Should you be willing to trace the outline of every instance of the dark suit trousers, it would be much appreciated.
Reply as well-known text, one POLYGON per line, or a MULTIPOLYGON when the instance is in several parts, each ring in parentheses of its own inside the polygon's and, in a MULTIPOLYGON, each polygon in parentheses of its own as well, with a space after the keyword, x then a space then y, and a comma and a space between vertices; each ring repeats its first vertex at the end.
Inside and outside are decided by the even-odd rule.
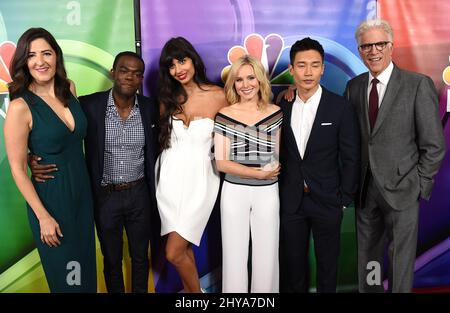
POLYGON ((294 214, 281 216, 280 253, 280 292, 289 292, 304 293, 308 291, 309 283, 309 261, 308 254, 311 230, 313 237, 317 268, 317 292, 333 293, 336 292, 337 280, 337 270, 340 241, 340 230, 343 213, 341 208, 331 208, 323 206, 310 195, 304 195, 299 210, 294 214))
POLYGON ((128 240, 129 252, 131 257, 132 269, 132 292, 141 293, 147 292, 148 288, 149 261, 148 254, 150 230, 150 209, 151 205, 148 188, 146 183, 143 181, 127 190, 115 191, 102 191, 101 198, 95 214, 97 232, 104 258, 104 274, 106 285, 108 292, 115 293, 124 292, 124 285, 122 269, 123 233, 123 229, 125 228, 128 240))
POLYGON ((418 229, 419 202, 413 207, 400 211, 394 210, 384 199, 374 182, 370 172, 368 172, 367 184, 364 191, 365 199, 363 198, 364 207, 356 209, 357 225, 359 292, 384 292, 383 282, 383 270, 384 256, 387 240, 389 265, 388 272, 388 292, 411 292, 413 284, 414 264, 415 260, 418 229), (379 273, 373 272, 379 269, 379 273))

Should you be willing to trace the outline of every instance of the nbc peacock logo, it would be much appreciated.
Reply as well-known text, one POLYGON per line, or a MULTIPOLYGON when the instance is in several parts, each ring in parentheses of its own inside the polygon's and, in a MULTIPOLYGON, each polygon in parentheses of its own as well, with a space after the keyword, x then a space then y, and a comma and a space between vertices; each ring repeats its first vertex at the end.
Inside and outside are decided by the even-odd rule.
POLYGON ((260 34, 252 33, 246 37, 242 46, 240 45, 234 46, 230 48, 227 54, 227 59, 230 65, 224 67, 221 73, 221 78, 223 82, 225 82, 232 64, 234 62, 241 57, 248 54, 260 60, 265 68, 272 86, 277 85, 287 85, 292 83, 291 75, 286 75, 287 71, 287 66, 289 62, 289 47, 285 46, 284 40, 279 34, 270 34, 263 38, 260 34))
POLYGON ((9 71, 10 64, 15 51, 16 47, 14 43, 9 41, 5 41, 0 44, 0 116, 5 119, 7 109, 9 102, 9 97, 7 84, 12 81, 9 71))
MULTIPOLYGON (((443 81, 444 81, 446 85, 450 86, 450 66, 448 66, 444 69, 443 73, 442 78, 443 76, 443 81)), ((449 56, 449 63, 450 61, 450 54, 449 56)))
MULTIPOLYGON (((446 125, 450 116, 450 66, 447 66, 444 70, 442 74, 442 78, 444 82, 447 86, 446 95, 446 114, 444 116, 443 123, 444 129, 446 125)), ((450 54, 449 56, 449 63, 450 61, 450 54)), ((441 100, 441 101, 445 101, 445 100, 441 100)))

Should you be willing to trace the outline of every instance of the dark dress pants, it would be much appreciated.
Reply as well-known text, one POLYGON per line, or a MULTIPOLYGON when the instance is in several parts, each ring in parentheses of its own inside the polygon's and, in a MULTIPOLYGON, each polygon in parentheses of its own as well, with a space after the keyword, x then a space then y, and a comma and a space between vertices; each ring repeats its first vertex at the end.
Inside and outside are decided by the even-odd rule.
POLYGON ((151 204, 148 187, 144 180, 129 189, 117 191, 108 191, 104 190, 95 214, 96 224, 98 236, 104 258, 104 274, 107 290, 111 293, 120 293, 124 292, 124 285, 122 269, 123 249, 123 229, 125 228, 128 240, 129 252, 131 257, 132 269, 132 292, 139 293, 146 293, 148 289, 149 259, 148 256, 150 229, 150 212, 151 204))
POLYGON ((309 261, 308 254, 311 230, 312 231, 317 268, 317 292, 322 293, 335 293, 337 284, 337 274, 340 239, 340 230, 343 213, 341 208, 335 207, 326 207, 322 205, 311 196, 305 194, 298 211, 293 214, 281 216, 280 253, 280 270, 281 274, 280 291, 291 293, 304 293, 308 292, 309 282, 309 261))

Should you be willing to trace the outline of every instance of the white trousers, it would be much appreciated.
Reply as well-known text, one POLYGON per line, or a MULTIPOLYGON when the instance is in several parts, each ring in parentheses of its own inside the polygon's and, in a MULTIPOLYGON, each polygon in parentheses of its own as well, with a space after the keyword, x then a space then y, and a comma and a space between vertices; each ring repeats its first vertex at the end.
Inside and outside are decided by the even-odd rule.
POLYGON ((221 219, 223 259, 222 292, 227 293, 248 293, 248 271, 247 267, 250 235, 252 240, 251 293, 274 293, 279 292, 279 213, 279 204, 278 183, 267 186, 251 186, 232 184, 225 181, 222 188, 221 201, 221 219))

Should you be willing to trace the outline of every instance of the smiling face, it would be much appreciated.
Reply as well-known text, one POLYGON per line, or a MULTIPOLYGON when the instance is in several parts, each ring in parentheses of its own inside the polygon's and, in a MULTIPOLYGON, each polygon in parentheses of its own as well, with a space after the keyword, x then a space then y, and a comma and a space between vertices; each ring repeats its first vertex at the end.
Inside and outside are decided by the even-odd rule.
POLYGON ((55 52, 46 40, 42 38, 34 39, 30 44, 28 55, 27 62, 28 69, 35 82, 39 84, 47 83, 53 81, 56 72, 57 56, 55 52))
POLYGON ((143 79, 144 65, 141 60, 137 58, 132 56, 124 55, 118 60, 115 68, 111 70, 111 75, 114 82, 113 88, 115 93, 128 97, 134 96, 141 84, 143 79))
POLYGON ((181 60, 175 59, 172 60, 172 64, 169 68, 169 72, 172 77, 183 85, 187 84, 193 81, 193 78, 195 74, 195 67, 191 58, 187 57, 186 57, 181 60))
POLYGON ((239 96, 241 101, 259 100, 259 96, 260 84, 255 74, 254 70, 252 66, 248 64, 243 64, 239 69, 235 78, 234 87, 236 91, 239 96))
POLYGON ((324 71, 324 66, 323 61, 321 55, 317 50, 310 50, 300 51, 296 53, 293 63, 289 65, 289 70, 294 79, 295 84, 301 96, 302 95, 306 95, 310 96, 317 90, 320 83, 321 77, 324 71))
MULTIPOLYGON (((360 48, 359 49, 360 56, 364 63, 368 68, 374 77, 378 76, 383 70, 387 68, 390 63, 392 59, 393 46, 392 43, 388 43, 384 48, 384 49, 380 51, 373 45, 369 51, 365 52, 360 48)), ((391 40, 386 32, 381 28, 373 28, 366 31, 359 36, 359 46, 364 45, 377 43, 382 42, 390 42, 391 40)))

